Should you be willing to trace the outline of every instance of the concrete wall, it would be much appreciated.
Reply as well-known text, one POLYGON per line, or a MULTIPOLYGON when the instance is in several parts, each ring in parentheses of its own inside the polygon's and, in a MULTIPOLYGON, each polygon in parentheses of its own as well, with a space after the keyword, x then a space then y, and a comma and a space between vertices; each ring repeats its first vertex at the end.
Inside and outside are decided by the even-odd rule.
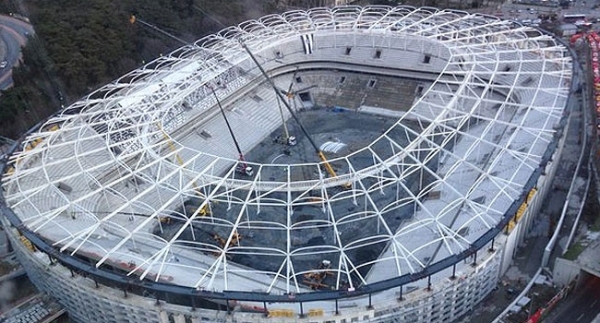
POLYGON ((326 312, 323 316, 303 318, 298 317, 266 319, 262 314, 240 313, 235 311, 232 316, 223 311, 210 310, 197 308, 193 312, 190 307, 168 304, 162 301, 158 305, 153 297, 144 297, 129 293, 126 297, 123 291, 102 285, 97 286, 92 279, 72 273, 60 264, 51 264, 48 256, 40 252, 31 252, 21 243, 15 230, 6 229, 18 257, 33 283, 42 291, 54 297, 66 308, 73 319, 78 322, 89 322, 110 323, 125 322, 180 323, 209 321, 214 322, 313 322, 356 322, 360 321, 381 322, 395 321, 416 323, 449 322, 463 315, 470 310, 493 290, 497 283, 500 261, 501 247, 494 252, 479 250, 477 266, 466 265, 454 280, 450 278, 447 271, 437 274, 445 277, 433 285, 431 290, 421 289, 407 294, 401 302, 391 293, 392 297, 374 305, 374 310, 361 307, 341 311, 341 315, 326 312))
POLYGON ((551 161, 547 163, 544 174, 539 178, 536 186, 537 192, 533 198, 528 204, 528 208, 519 222, 514 228, 509 235, 503 252, 500 275, 502 275, 507 271, 512 260, 519 246, 523 243, 529 232, 533 223, 535 223, 534 219, 538 216, 544 201, 549 192, 552 188, 553 184, 553 180, 561 160, 566 138, 564 134, 568 133, 570 121, 566 125, 562 136, 559 140, 556 150, 551 161))
POLYGON ((19 240, 14 232, 7 232, 19 260, 27 272, 29 277, 39 290, 48 294, 57 299, 67 310, 71 318, 77 322, 113 323, 130 322, 166 323, 171 322, 199 322, 203 321, 224 322, 227 313, 200 309, 193 311, 188 307, 161 303, 157 305, 156 300, 149 297, 143 297, 129 293, 126 298, 123 291, 101 285, 97 287, 92 279, 72 273, 66 268, 58 264, 51 265, 48 256, 39 252, 33 253, 27 249, 19 240))
POLYGON ((369 322, 407 322, 414 323, 437 322, 452 322, 471 310, 490 293, 497 284, 500 261, 500 252, 489 253, 485 250, 480 250, 479 255, 487 253, 491 256, 477 265, 471 273, 459 276, 453 280, 448 279, 444 282, 434 285, 433 290, 415 299, 409 299, 398 303, 397 307, 390 306, 375 312, 375 317, 369 322))
POLYGON ((566 259, 560 258, 556 258, 554 266, 553 275, 553 282, 558 286, 562 287, 570 283, 580 272, 580 268, 577 264, 572 261, 566 259))

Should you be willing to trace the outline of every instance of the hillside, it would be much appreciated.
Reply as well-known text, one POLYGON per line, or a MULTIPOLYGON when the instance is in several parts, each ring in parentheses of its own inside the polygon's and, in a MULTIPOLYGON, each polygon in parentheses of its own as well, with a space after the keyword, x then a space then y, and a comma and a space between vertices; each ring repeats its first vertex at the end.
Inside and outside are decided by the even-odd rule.
POLYGON ((229 0, 225 2, 218 0, 118 0, 89 0, 83 1, 61 0, 18 0, 0 3, 0 13, 19 13, 29 18, 36 31, 35 37, 30 37, 27 47, 23 49, 24 57, 20 66, 13 69, 14 87, 2 93, 0 100, 0 136, 15 138, 35 124, 57 110, 62 105, 67 105, 98 87, 149 61, 182 45, 182 43, 143 24, 144 22, 187 42, 191 42, 205 35, 247 19, 258 17, 276 9, 276 1, 264 0, 259 2, 248 0, 229 0), (130 18, 132 14, 138 19, 132 24, 130 18))

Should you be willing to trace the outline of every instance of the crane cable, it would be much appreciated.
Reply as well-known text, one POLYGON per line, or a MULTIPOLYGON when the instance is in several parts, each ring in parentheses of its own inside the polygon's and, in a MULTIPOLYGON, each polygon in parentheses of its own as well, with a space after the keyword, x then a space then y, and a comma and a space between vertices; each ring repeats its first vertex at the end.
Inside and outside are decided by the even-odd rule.
POLYGON ((227 117, 219 99, 213 87, 209 85, 206 86, 210 88, 210 89, 216 101, 220 111, 225 121, 226 125, 234 143, 236 148, 239 155, 239 159, 242 163, 242 168, 244 171, 248 167, 246 163, 245 162, 244 156, 237 140, 229 122, 227 117))

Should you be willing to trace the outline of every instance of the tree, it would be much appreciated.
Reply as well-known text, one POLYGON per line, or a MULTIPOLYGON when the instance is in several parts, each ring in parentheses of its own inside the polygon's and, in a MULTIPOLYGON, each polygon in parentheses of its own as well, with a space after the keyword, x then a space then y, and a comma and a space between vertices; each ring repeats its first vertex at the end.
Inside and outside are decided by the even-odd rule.
MULTIPOLYGON (((218 0, 89 0, 83 1, 61 0, 25 0, 30 19, 36 30, 36 37, 30 39, 23 51, 23 60, 21 66, 13 71, 14 88, 5 92, 0 102, 0 135, 14 138, 38 121, 54 112, 62 104, 83 96, 91 90, 117 78, 140 65, 181 46, 178 42, 152 30, 129 22, 132 13, 166 31, 191 42, 207 34, 225 28, 222 24, 234 25, 262 11, 262 4, 247 0, 230 0, 225 2, 218 0), (59 102, 58 98, 65 96, 67 102, 59 102)), ((276 3, 280 0, 262 0, 276 3)))

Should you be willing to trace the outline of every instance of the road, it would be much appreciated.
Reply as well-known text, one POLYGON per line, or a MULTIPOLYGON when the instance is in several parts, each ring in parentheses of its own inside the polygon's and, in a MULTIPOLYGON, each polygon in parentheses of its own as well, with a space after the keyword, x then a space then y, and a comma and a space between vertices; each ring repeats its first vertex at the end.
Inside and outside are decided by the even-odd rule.
POLYGON ((600 278, 597 277, 591 276, 582 285, 582 286, 575 290, 568 297, 544 322, 555 323, 563 323, 567 322, 574 323, 590 323, 600 312, 600 278))
POLYGON ((515 0, 512 1, 508 0, 498 8, 484 8, 472 11, 495 15, 503 19, 507 19, 520 21, 527 20, 535 20, 541 14, 547 14, 556 13, 560 19, 565 14, 579 14, 583 13, 587 15, 588 19, 596 18, 600 18, 600 8, 593 9, 597 2, 593 0, 574 0, 570 8, 566 9, 563 9, 559 7, 554 7, 532 4, 520 3, 515 0))
POLYGON ((28 34, 33 34, 33 28, 30 24, 10 16, 0 15, 0 41, 4 44, 1 44, 4 50, 2 52, 4 57, 0 58, 0 61, 6 61, 8 65, 0 70, 0 90, 5 89, 12 86, 12 67, 18 65, 21 54, 21 48, 25 45, 28 34))

